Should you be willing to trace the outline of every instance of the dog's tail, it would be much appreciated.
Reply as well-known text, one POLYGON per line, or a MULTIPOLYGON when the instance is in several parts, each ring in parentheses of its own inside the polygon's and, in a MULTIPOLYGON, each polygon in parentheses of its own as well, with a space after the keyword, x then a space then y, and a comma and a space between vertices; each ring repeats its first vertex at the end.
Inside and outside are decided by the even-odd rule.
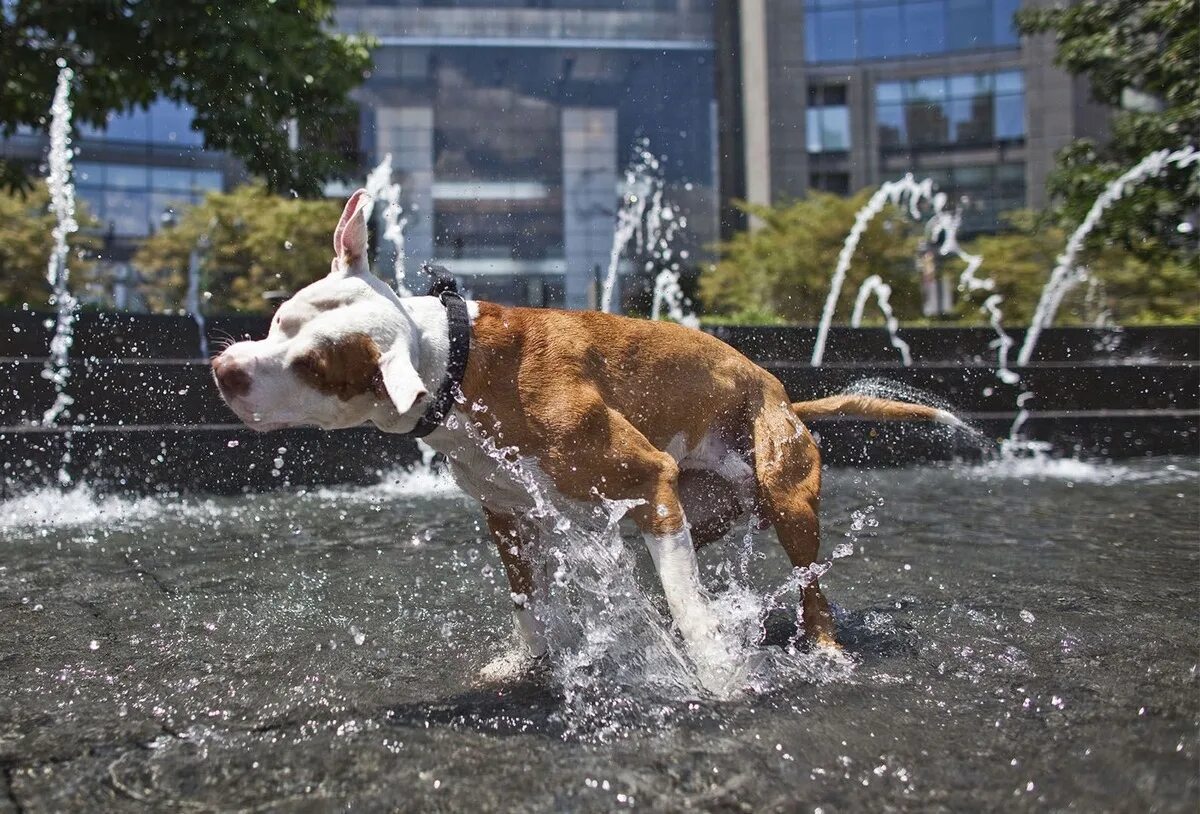
POLYGON ((957 427, 965 427, 964 423, 949 411, 921 404, 892 400, 857 394, 844 394, 810 401, 793 403, 791 407, 796 416, 802 420, 836 417, 857 417, 875 420, 899 420, 903 421, 926 420, 957 427))

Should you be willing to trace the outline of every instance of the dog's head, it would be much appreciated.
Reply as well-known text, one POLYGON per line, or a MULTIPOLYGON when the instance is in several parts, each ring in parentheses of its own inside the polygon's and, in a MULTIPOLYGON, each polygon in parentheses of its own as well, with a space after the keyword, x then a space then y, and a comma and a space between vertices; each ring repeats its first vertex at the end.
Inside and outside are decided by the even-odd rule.
POLYGON ((410 431, 424 410, 428 392, 418 372, 416 328, 392 290, 370 272, 367 259, 366 192, 360 189, 349 199, 333 235, 334 257, 328 275, 298 292, 278 308, 265 339, 233 343, 211 361, 212 370, 223 399, 248 426, 263 431, 299 425, 315 425, 327 430, 349 427, 371 421, 387 431, 410 431))

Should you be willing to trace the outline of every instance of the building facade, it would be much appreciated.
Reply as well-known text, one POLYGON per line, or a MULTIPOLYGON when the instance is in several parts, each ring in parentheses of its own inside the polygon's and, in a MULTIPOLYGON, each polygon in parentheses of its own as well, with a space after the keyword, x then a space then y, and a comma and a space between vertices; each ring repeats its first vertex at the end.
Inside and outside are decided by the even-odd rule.
MULTIPOLYGON (((203 135, 192 129, 193 111, 187 106, 160 99, 146 109, 111 115, 105 128, 78 126, 75 133, 74 177, 77 197, 99 224, 96 230, 103 246, 103 258, 121 265, 129 260, 142 240, 160 228, 169 228, 183 208, 202 199, 210 191, 226 189, 247 178, 240 164, 222 153, 203 150, 203 135)), ((46 134, 22 129, 11 137, 0 141, 0 154, 36 167, 44 161, 49 142, 46 134)))
MULTIPOLYGON (((681 250, 706 245, 716 236, 717 147, 711 0, 342 0, 336 19, 342 32, 370 34, 378 43, 373 71, 357 94, 362 107, 362 151, 369 166, 390 155, 407 214, 406 251, 410 284, 420 286, 412 267, 425 258, 447 265, 476 296, 500 301, 579 308, 596 307, 597 281, 609 266, 618 200, 618 181, 636 146, 644 140, 661 160, 666 196, 689 220, 681 250)), ((626 295, 631 295, 641 271, 625 264, 626 295)))
MULTIPOLYGON (((758 202, 778 202, 803 197, 810 188, 845 194, 905 175, 932 178, 962 206, 964 232, 1000 229, 1003 211, 1045 204, 1045 179, 1057 151, 1078 136, 1102 136, 1106 125, 1104 110, 1089 100, 1086 84, 1053 66, 1054 44, 1048 37, 1019 40, 1011 20, 1021 0, 722 0, 718 10, 718 48, 736 42, 739 58, 726 66, 738 79, 721 83, 725 194, 758 202)), ((725 224, 739 225, 731 213, 725 224)))

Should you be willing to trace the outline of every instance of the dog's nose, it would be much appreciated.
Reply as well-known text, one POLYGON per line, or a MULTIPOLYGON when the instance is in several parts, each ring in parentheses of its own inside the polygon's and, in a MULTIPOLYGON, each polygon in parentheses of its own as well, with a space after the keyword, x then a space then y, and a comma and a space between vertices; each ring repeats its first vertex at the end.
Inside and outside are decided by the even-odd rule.
POLYGON ((249 393, 252 381, 249 373, 236 362, 228 358, 226 354, 221 354, 212 360, 212 368, 219 387, 227 396, 244 396, 249 393))

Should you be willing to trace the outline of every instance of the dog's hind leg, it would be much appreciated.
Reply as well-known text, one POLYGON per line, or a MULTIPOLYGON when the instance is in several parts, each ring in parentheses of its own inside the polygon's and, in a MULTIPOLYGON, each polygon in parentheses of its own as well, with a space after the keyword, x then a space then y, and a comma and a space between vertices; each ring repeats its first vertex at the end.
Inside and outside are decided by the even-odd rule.
POLYGON ((522 539, 520 526, 515 516, 493 512, 485 508, 485 515, 489 529, 501 558, 511 589, 514 621, 531 654, 536 658, 545 654, 547 649, 543 623, 533 614, 534 591, 535 587, 532 571, 530 541, 522 539))
POLYGON ((593 500, 596 492, 609 499, 631 499, 640 501, 628 513, 643 535, 650 550, 672 617, 690 648, 695 651, 706 650, 720 630, 702 589, 692 540, 678 492, 679 466, 672 456, 656 447, 620 413, 607 408, 599 398, 577 410, 573 422, 561 427, 550 452, 541 459, 542 466, 551 474, 559 491, 578 500, 593 500), (586 476, 575 466, 579 460, 589 461, 586 476))
MULTIPOLYGON (((821 481, 820 451, 810 433, 793 415, 789 405, 766 405, 754 422, 755 469, 759 492, 760 510, 775 527, 778 537, 794 568, 810 569, 817 560, 820 539, 818 510, 821 481)), ((834 621, 827 601, 821 591, 815 573, 804 578, 802 615, 806 634, 819 645, 837 647, 834 621)))

